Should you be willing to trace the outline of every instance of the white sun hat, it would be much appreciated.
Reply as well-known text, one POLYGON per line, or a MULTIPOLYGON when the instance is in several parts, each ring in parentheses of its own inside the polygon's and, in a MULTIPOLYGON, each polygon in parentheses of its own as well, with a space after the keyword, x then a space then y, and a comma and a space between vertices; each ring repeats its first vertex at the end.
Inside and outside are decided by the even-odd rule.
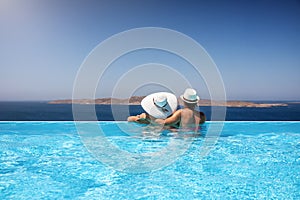
POLYGON ((175 95, 171 93, 165 92, 157 92, 159 93, 154 93, 147 96, 141 101, 141 105, 144 110, 150 115, 156 118, 163 119, 165 119, 173 113, 177 108, 177 99, 175 95))
POLYGON ((190 103, 197 103, 199 100, 200 99, 198 95, 197 97, 197 93, 196 90, 195 90, 191 88, 187 88, 184 93, 184 94, 179 97, 185 102, 190 103))

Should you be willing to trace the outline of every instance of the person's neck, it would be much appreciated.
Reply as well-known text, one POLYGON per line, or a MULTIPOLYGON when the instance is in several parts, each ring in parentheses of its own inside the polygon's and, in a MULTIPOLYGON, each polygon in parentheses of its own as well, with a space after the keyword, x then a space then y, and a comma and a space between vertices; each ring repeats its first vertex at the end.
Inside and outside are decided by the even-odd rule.
POLYGON ((195 110, 195 107, 191 108, 193 107, 184 107, 184 109, 193 110, 191 111, 195 110))

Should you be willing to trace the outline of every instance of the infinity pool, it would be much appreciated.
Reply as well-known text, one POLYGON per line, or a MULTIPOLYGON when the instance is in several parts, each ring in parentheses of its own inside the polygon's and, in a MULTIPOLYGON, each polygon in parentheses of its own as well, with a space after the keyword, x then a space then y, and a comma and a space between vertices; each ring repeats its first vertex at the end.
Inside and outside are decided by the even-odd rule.
MULTIPOLYGON (((225 122, 222 131, 206 156, 199 156, 208 136, 207 131, 215 122, 207 122, 201 129, 202 136, 182 137, 178 134, 164 131, 160 134, 153 134, 143 126, 124 122, 98 122, 104 133, 99 139, 95 130, 87 128, 85 133, 78 134, 78 130, 73 122, 0 122, 0 199, 300 199, 300 122, 225 122), (156 152, 160 152, 161 167, 140 172, 138 168, 150 160, 138 160, 147 157, 157 156, 156 152), (120 168, 128 159, 122 155, 128 155, 133 159, 130 171, 120 168), (104 140, 107 147, 95 151, 91 152, 91 144, 101 144, 104 140), (121 154, 112 154, 111 147, 120 150, 121 154), (81 135, 87 135, 90 140, 85 140, 81 135), (142 163, 136 166, 133 162, 142 163)), ((92 122, 80 122, 79 124, 85 126, 92 122)))

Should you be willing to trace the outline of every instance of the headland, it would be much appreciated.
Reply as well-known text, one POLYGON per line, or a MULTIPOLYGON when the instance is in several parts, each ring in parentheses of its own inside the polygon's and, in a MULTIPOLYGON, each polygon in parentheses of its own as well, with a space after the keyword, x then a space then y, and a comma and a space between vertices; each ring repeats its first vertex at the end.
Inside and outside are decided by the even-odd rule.
MULTIPOLYGON (((133 96, 127 99, 115 98, 108 98, 86 99, 79 99, 71 100, 73 99, 57 100, 50 101, 47 103, 52 104, 87 104, 108 105, 114 104, 121 105, 140 105, 140 104, 142 100, 145 96, 133 96)), ((249 107, 264 108, 278 106, 286 106, 289 104, 283 103, 259 103, 248 101, 229 101, 225 102, 213 101, 205 99, 201 99, 198 103, 199 106, 216 106, 237 107, 249 107)))

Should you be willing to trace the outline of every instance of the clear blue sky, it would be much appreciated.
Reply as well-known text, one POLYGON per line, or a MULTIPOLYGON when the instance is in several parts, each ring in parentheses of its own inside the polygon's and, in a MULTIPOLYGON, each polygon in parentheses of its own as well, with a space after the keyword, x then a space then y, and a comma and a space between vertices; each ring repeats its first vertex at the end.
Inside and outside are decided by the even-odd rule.
MULTIPOLYGON (((42 0, 0 0, 0 100, 43 100, 71 98, 74 80, 78 69, 89 52, 101 42, 111 36, 118 33, 129 29, 141 27, 163 27, 179 31, 191 37, 204 47, 218 67, 224 82, 228 99, 247 100, 300 100, 300 1, 263 1, 168 1, 124 0, 112 1, 42 0)), ((102 91, 102 96, 106 96, 110 92, 102 91)), ((112 82, 118 80, 112 77, 107 80, 112 82)), ((107 90, 112 90, 108 86, 107 90)))

